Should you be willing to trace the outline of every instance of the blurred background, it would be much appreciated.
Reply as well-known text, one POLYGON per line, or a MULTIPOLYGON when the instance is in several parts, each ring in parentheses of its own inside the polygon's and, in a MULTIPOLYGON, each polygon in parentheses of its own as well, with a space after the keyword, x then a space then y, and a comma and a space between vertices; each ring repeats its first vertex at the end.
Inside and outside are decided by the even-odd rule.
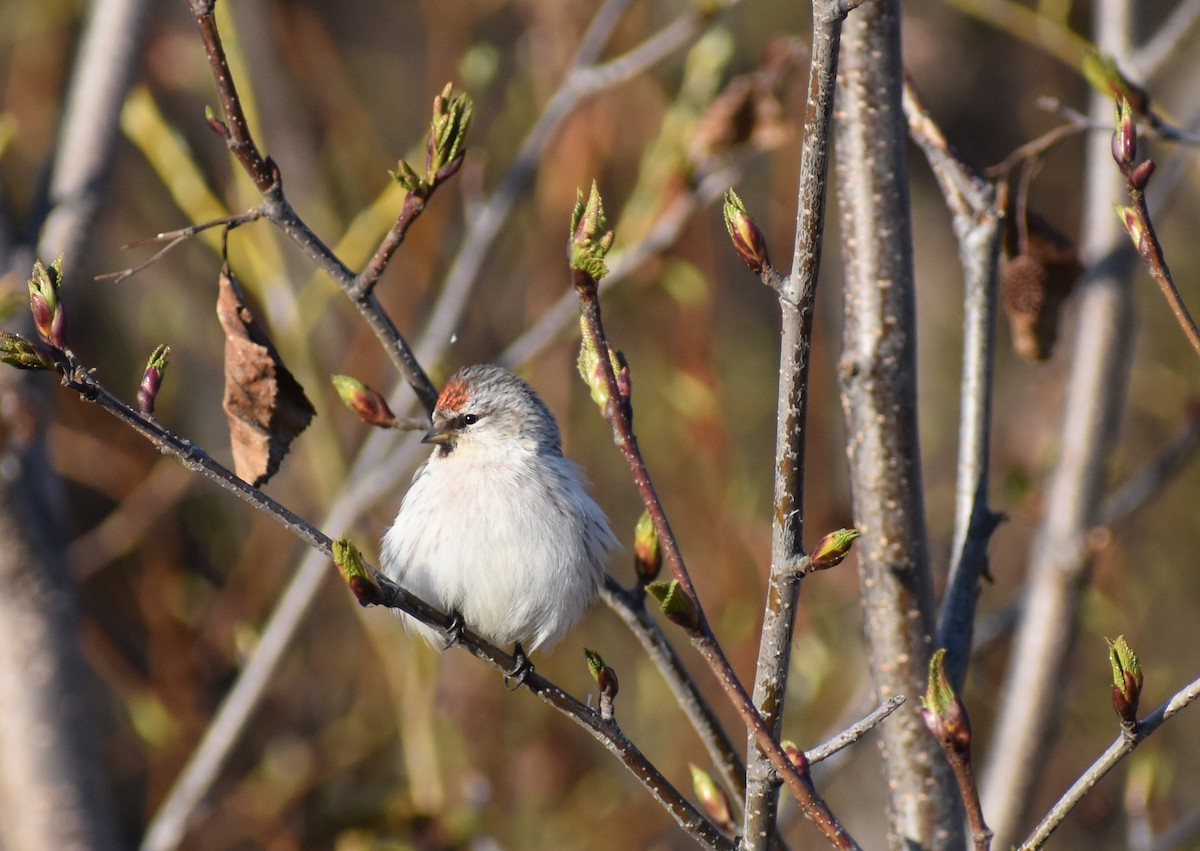
MULTIPOLYGON (((807 6, 742 0, 645 72, 584 100, 553 133, 531 179, 485 252, 461 316, 436 340, 421 336, 467 235, 568 70, 596 6, 577 0, 466 0, 454 3, 243 0, 219 4, 220 23, 257 141, 280 167, 291 203, 352 268, 359 268, 400 209, 388 172, 402 156, 421 163, 431 101, 449 80, 476 101, 463 171, 437 194, 385 274, 378 292, 401 330, 436 354, 424 364, 437 382, 463 364, 497 359, 570 290, 564 248, 575 191, 598 181, 620 250, 636 245, 703 176, 727 167, 780 268, 789 267, 808 48, 801 49, 775 89, 757 93, 760 115, 750 138, 702 145, 705 109, 731 80, 758 71, 787 35, 808 43, 807 6)), ((438 655, 404 633, 391 613, 358 608, 332 568, 184 843, 190 849, 688 848, 692 844, 624 769, 589 736, 527 693, 506 693, 496 673, 460 651, 438 655)), ((70 566, 79 584, 105 771, 124 841, 135 845, 251 653, 306 550, 278 526, 180 466, 103 412, 56 388, 48 442, 70 506, 70 566)), ((669 245, 606 291, 607 331, 631 363, 638 436, 710 617, 743 679, 751 679, 769 558, 778 321, 775 299, 731 252, 718 204, 698 204, 669 245)), ((216 232, 192 239, 125 281, 94 279, 149 260, 157 245, 121 246, 257 204, 257 196, 203 116, 219 105, 186 2, 154 5, 136 87, 125 105, 111 196, 67 296, 73 348, 111 390, 132 400, 147 354, 162 342, 173 352, 156 413, 165 425, 229 463, 228 436, 221 405, 223 335, 213 313, 220 262, 216 232)), ((1104 638, 1125 633, 1147 671, 1143 707, 1153 708, 1200 670, 1196 646, 1200 583, 1194 544, 1200 468, 1187 462, 1147 504, 1102 534, 1084 608, 1059 743, 1040 766, 1039 816, 1116 735, 1104 638)), ((318 414, 265 491, 316 524, 366 480, 348 474, 370 431, 339 404, 328 376, 346 372, 384 390, 396 384, 393 368, 352 306, 287 240, 263 221, 230 234, 230 261, 318 414)), ((918 0, 904 6, 905 65, 949 139, 980 170, 1062 121, 1036 104, 1045 95, 1085 111, 1087 83, 1046 45, 995 27, 1000 2, 918 0)), ((1045 475, 1062 441, 1062 384, 1074 315, 1067 301, 1055 351, 1041 364, 1017 358, 999 317, 991 507, 1009 515, 994 537, 979 613, 990 640, 976 658, 966 693, 981 765, 1007 658, 1006 624, 1021 587, 1045 475)), ((961 330, 961 273, 948 213, 917 151, 911 169, 918 282, 921 434, 931 552, 941 588, 952 532, 961 330)), ((35 221, 85 3, 4 0, 0 33, 0 179, 7 218, 17 232, 35 221)), ((810 748, 870 709, 854 559, 804 582, 784 735, 810 748)), ((1200 811, 1200 718, 1195 710, 1170 722, 1092 793, 1062 828, 1056 847, 1125 848, 1132 815, 1162 830, 1200 811)), ((581 698, 594 689, 581 648, 597 649, 621 677, 616 717, 636 744, 689 794, 688 766, 706 755, 631 635, 600 605, 561 646, 535 662, 539 671, 581 698)), ((1200 368, 1150 278, 1138 267, 1137 357, 1111 483, 1143 469, 1197 416, 1200 368)), ((832 198, 816 317, 807 457, 806 542, 851 522, 836 374, 841 316, 836 205, 832 198)), ((578 338, 569 319, 520 367, 560 418, 568 454, 585 465, 600 501, 627 542, 641 508, 625 467, 574 368, 578 338)), ((1175 278, 1194 307, 1200 270, 1196 149, 1150 142, 1143 148, 1177 176, 1152 184, 1151 203, 1175 278)), ((877 747, 871 737, 814 772, 832 807, 866 848, 884 843, 877 747)), ((1030 206, 1061 232, 1078 239, 1083 174, 1077 135, 1050 149, 1029 186, 1030 206)), ((372 451, 410 447, 382 497, 328 535, 349 534, 371 559, 422 453, 397 432, 372 451)), ((1147 84, 1159 109, 1187 127, 1200 115, 1200 43, 1194 38, 1147 84)), ((687 12, 687 3, 632 2, 601 56, 620 56, 687 12)), ((1089 4, 1049 0, 1026 8, 1081 34, 1090 31, 1089 4)), ((788 802, 786 838, 794 849, 824 845, 788 802)), ((684 641, 680 649, 732 731, 737 721, 684 641)), ((1174 4, 1149 1, 1138 38, 1154 32, 1174 4)), ((632 582, 629 551, 610 566, 619 581, 632 582)))

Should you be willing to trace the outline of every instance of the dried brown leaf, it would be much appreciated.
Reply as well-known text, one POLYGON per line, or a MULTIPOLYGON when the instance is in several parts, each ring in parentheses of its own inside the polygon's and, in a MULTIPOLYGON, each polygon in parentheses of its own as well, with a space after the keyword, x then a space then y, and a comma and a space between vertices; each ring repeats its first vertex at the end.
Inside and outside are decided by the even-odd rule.
POLYGON ((223 406, 229 422, 232 452, 237 475, 257 487, 265 484, 278 469, 292 442, 307 426, 316 412, 300 385, 283 363, 275 348, 246 305, 241 287, 226 265, 220 275, 217 314, 226 336, 225 353, 225 388, 223 406))

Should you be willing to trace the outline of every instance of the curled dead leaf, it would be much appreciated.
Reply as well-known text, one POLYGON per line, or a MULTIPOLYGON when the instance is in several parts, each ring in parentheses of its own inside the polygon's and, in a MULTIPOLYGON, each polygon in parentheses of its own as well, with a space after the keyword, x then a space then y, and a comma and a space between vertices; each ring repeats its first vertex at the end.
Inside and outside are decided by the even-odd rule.
POLYGON ((240 285, 226 264, 220 275, 217 314, 226 336, 225 351, 225 387, 223 405, 229 424, 234 467, 237 475, 257 487, 265 484, 278 469, 292 442, 309 424, 316 412, 303 389, 284 364, 275 348, 246 305, 240 285))

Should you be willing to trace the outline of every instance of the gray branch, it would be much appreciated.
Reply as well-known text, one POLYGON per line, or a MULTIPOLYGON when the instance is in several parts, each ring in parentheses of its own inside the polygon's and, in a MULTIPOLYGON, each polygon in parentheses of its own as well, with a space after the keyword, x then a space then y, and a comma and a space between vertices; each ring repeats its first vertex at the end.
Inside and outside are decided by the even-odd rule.
MULTIPOLYGON (((1133 252, 1112 208, 1123 200, 1123 181, 1113 162, 1108 134, 1088 134, 1082 256, 1086 268, 1065 399, 1060 455, 1046 487, 1045 517, 1035 539, 1024 596, 1023 611, 997 713, 997 724, 981 785, 997 847, 1009 847, 1022 828, 1062 712, 1063 686, 1091 550, 1078 544, 1097 521, 1106 465, 1114 441, 1128 383, 1134 336, 1130 274, 1133 252)), ((1107 0, 1096 4, 1096 42, 1107 54, 1125 58, 1133 17, 1128 0, 1107 0)), ((1112 101, 1108 96, 1092 93, 1091 118, 1112 122, 1112 101)))
MULTIPOLYGON (((846 287, 842 358, 839 367, 846 427, 855 527, 863 534, 858 544, 864 621, 872 679, 879 698, 923 693, 934 627, 933 583, 928 558, 916 413, 916 327, 910 208, 905 160, 906 132, 901 108, 900 3, 869 0, 845 24, 838 96, 837 178, 846 287)), ((911 700, 880 731, 888 800, 889 838, 892 848, 962 848, 963 838, 957 789, 944 757, 911 700)))
MULTIPOLYGON (((781 315, 781 337, 775 448, 771 567, 752 699, 777 739, 781 731, 801 574, 795 567, 803 552, 803 482, 812 322, 822 247, 831 131, 841 29, 851 5, 847 3, 818 1, 813 4, 813 39, 808 102, 801 154, 796 233, 791 273, 776 284, 781 315)), ((766 849, 776 832, 780 779, 751 734, 747 746, 747 791, 742 838, 746 849, 766 849)))

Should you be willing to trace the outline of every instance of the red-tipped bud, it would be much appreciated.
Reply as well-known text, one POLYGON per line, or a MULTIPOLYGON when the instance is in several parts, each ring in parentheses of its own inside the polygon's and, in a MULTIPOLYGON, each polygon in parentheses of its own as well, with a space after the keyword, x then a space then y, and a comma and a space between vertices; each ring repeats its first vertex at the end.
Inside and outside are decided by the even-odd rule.
POLYGON ((344 375, 334 375, 331 380, 342 402, 364 422, 371 425, 387 428, 395 425, 396 419, 387 402, 381 394, 353 377, 344 375))
POLYGON ((1131 727, 1137 723, 1137 711, 1143 684, 1143 675, 1139 660, 1122 635, 1115 640, 1108 641, 1110 663, 1113 675, 1112 698, 1113 705, 1124 726, 1131 727))
POLYGON ((646 589, 658 603, 661 611, 672 622, 690 631, 699 629, 699 617, 695 605, 685 592, 678 580, 673 579, 668 581, 656 581, 647 585, 646 589))
POLYGON ((794 742, 790 740, 782 740, 780 743, 782 750, 788 759, 801 775, 805 775, 809 772, 810 766, 809 760, 803 750, 794 742))
POLYGON ((332 547, 334 560, 340 574, 362 606, 376 605, 383 601, 382 592, 365 566, 356 546, 344 536, 334 541, 332 547))
POLYGON ((599 693, 599 708, 602 720, 612 722, 614 715, 613 703, 619 691, 619 682, 615 670, 605 664, 600 654, 585 647, 585 656, 590 673, 596 680, 599 693))
POLYGON ((165 345, 160 345, 153 352, 147 362, 137 393, 137 403, 138 409, 145 417, 154 415, 156 398, 160 388, 169 360, 170 348, 165 345))
POLYGON ((735 250, 739 257, 757 274, 771 264, 762 232, 749 216, 740 197, 731 189, 726 194, 723 210, 724 220, 735 250))
POLYGON ((662 555, 660 541, 656 528, 647 511, 643 511, 635 526, 633 551, 635 572, 639 583, 644 586, 653 581, 659 574, 662 563, 662 555))
POLYGON ((1114 209, 1121 220, 1123 226, 1139 253, 1141 253, 1145 236, 1145 231, 1136 209, 1132 207, 1115 205, 1114 209))
POLYGON ((967 761, 970 759, 971 728, 965 707, 950 683, 944 667, 945 648, 939 648, 930 659, 927 692, 922 698, 922 716, 928 728, 944 749, 967 761))
POLYGON ((815 571, 829 568, 841 563, 851 551, 854 540, 862 535, 858 530, 851 528, 846 528, 837 530, 826 535, 820 540, 810 556, 809 563, 809 569, 815 571))
POLYGON ((0 362, 20 369, 33 370, 52 369, 56 365, 53 359, 40 342, 30 340, 18 334, 0 331, 0 362))
POLYGON ((1128 180, 1132 187, 1140 191, 1144 190, 1155 169, 1155 164, 1153 160, 1148 159, 1133 168, 1129 174, 1128 180))
POLYGON ((731 804, 728 796, 722 787, 714 780, 710 774, 694 764, 689 763, 694 791, 713 824, 723 831, 730 832, 735 828, 731 804))
POLYGON ((41 338, 56 349, 66 348, 66 315, 60 300, 61 279, 61 258, 48 267, 44 266, 40 261, 35 261, 32 274, 28 282, 31 311, 35 326, 41 338))

